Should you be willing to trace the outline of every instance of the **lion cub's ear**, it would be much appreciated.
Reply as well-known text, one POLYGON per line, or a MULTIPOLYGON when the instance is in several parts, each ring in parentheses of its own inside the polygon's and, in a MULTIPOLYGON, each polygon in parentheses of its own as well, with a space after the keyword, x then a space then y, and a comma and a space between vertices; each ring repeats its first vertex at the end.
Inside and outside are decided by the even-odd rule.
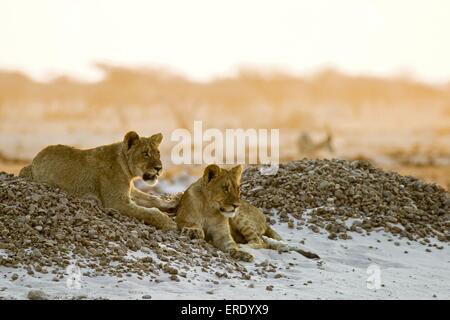
POLYGON ((128 150, 133 146, 139 143, 139 136, 136 132, 132 131, 129 131, 125 136, 123 142, 127 149, 128 150))
POLYGON ((238 184, 240 183, 241 177, 243 171, 243 167, 242 165, 238 165, 234 167, 230 170, 230 171, 235 178, 238 184))
POLYGON ((203 178, 207 183, 211 181, 211 180, 215 178, 220 174, 221 170, 217 165, 213 164, 208 166, 207 166, 204 171, 203 178))
POLYGON ((163 137, 162 133, 158 133, 156 134, 155 134, 150 137, 151 141, 157 145, 158 147, 162 141, 163 137))

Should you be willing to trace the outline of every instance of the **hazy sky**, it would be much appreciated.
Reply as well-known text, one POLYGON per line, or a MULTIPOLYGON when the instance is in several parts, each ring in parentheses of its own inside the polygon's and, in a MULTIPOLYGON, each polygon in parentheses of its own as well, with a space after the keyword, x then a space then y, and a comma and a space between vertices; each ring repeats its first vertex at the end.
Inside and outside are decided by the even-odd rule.
POLYGON ((312 0, 308 1, 224 0, 155 1, 143 0, 0 0, 0 68, 19 69, 39 78, 66 72, 74 76, 94 79, 98 75, 91 66, 94 61, 134 65, 165 66, 199 80, 236 70, 237 66, 246 65, 279 68, 296 72, 309 72, 325 66, 335 66, 346 72, 387 75, 410 71, 417 77, 431 81, 450 80, 450 0, 312 0))

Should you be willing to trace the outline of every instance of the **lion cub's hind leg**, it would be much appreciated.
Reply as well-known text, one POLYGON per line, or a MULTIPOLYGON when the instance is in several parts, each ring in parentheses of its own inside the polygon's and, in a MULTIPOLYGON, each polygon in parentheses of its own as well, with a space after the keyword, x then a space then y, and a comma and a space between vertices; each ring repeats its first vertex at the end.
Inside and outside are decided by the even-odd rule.
POLYGON ((284 242, 283 242, 281 237, 268 225, 266 232, 260 236, 254 228, 249 228, 249 230, 245 230, 246 234, 246 238, 248 242, 248 245, 255 249, 271 249, 281 251, 288 251, 288 245, 284 242))
POLYGON ((234 240, 231 235, 230 230, 228 223, 217 227, 212 234, 212 242, 214 246, 225 252, 227 252, 235 259, 250 262, 254 260, 254 258, 251 254, 244 251, 240 250, 238 246, 234 240))
POLYGON ((245 240, 247 244, 251 245, 256 244, 254 245, 259 244, 263 243, 263 242, 261 238, 258 234, 256 230, 249 225, 243 225, 245 226, 240 226, 239 232, 241 233, 245 240))
POLYGON ((239 242, 247 244, 251 247, 256 249, 259 248, 264 248, 264 242, 261 238, 254 221, 252 221, 242 214, 240 214, 230 220, 230 225, 235 232, 237 237, 240 241, 239 242))
POLYGON ((245 239, 247 245, 254 249, 266 249, 269 247, 268 246, 260 236, 255 229, 250 226, 244 226, 240 231, 242 235, 245 239))

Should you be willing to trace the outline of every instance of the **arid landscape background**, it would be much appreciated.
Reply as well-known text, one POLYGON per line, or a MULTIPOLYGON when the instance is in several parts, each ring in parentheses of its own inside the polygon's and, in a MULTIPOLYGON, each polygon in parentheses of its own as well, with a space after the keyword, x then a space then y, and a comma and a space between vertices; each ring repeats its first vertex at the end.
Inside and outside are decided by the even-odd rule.
MULTIPOLYGON (((128 130, 134 130, 145 136, 161 131, 165 137, 162 148, 167 177, 179 173, 181 169, 170 164, 170 151, 175 142, 170 141, 170 133, 177 128, 192 129, 194 120, 202 120, 204 128, 280 128, 280 157, 282 162, 305 157, 318 158, 369 159, 384 168, 419 177, 450 189, 450 84, 437 86, 411 80, 407 77, 381 78, 366 76, 350 76, 329 68, 306 76, 244 68, 233 76, 218 78, 203 82, 194 81, 163 69, 131 68, 98 63, 97 68, 104 73, 103 79, 96 82, 82 82, 62 76, 46 82, 38 82, 20 72, 0 71, 0 170, 15 173, 41 149, 50 144, 67 144, 82 148, 87 148, 119 141, 128 130)), ((200 169, 192 166, 188 170, 200 169)))

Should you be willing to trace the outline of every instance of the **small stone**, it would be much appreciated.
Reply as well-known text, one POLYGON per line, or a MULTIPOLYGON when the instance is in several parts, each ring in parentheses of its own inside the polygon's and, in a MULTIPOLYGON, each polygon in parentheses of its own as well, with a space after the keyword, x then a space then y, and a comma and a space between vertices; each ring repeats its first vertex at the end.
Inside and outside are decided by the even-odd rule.
POLYGON ((34 193, 31 197, 32 200, 36 202, 40 201, 42 198, 42 196, 35 194, 34 193))
POLYGON ((49 296, 44 292, 40 290, 30 290, 27 295, 27 298, 30 300, 48 300, 49 298, 49 296))
POLYGON ((335 240, 337 239, 337 235, 335 233, 331 233, 328 235, 328 239, 335 240))
POLYGON ((177 275, 173 274, 170 276, 170 280, 179 282, 180 280, 177 275))
POLYGON ((178 274, 178 270, 177 269, 172 267, 168 264, 165 264, 163 268, 164 272, 168 273, 172 275, 176 275, 178 274))

